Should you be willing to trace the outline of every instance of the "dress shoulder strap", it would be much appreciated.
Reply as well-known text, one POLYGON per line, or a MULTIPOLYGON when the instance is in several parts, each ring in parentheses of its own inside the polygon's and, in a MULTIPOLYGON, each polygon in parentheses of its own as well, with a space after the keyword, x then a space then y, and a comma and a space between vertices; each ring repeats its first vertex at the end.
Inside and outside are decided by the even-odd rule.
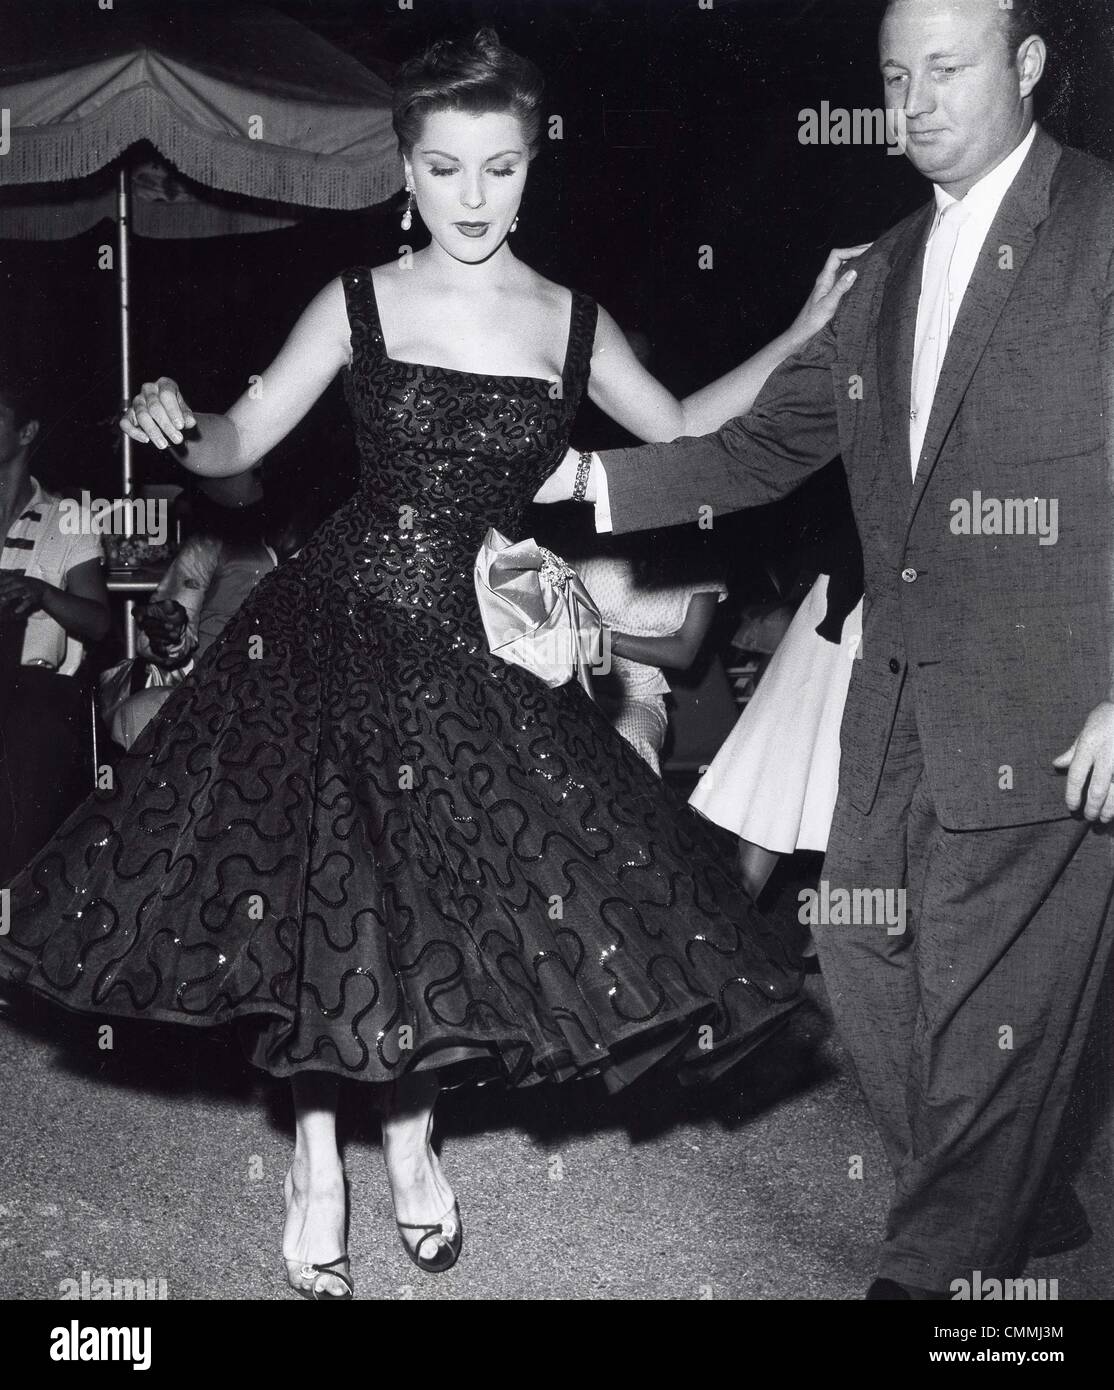
POLYGON ((350 330, 354 362, 357 354, 366 353, 376 357, 383 354, 383 338, 371 267, 362 266, 345 269, 341 275, 350 330))
POLYGON ((565 366, 563 371, 564 391, 566 399, 578 400, 587 384, 598 316, 598 306, 596 301, 586 293, 572 289, 572 314, 565 366))

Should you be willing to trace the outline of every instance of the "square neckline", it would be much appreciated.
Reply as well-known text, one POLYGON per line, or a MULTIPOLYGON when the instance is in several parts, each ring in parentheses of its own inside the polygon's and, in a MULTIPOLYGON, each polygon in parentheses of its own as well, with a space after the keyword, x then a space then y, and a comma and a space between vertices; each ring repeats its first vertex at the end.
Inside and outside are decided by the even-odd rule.
POLYGON ((479 372, 396 358, 388 353, 372 267, 367 267, 370 302, 381 355, 384 361, 393 366, 445 373, 478 380, 528 382, 542 385, 549 389, 557 382, 563 382, 567 377, 574 345, 577 309, 577 291, 570 288, 570 309, 565 351, 559 374, 555 379, 528 375, 479 372))

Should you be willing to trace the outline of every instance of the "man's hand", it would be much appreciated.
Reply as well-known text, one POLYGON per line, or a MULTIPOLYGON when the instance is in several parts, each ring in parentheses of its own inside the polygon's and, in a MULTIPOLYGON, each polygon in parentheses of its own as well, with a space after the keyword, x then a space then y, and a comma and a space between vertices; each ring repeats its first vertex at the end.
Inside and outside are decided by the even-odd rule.
POLYGON ((1114 819, 1114 703, 1107 701, 1099 705, 1088 715, 1082 731, 1070 748, 1053 761, 1058 770, 1068 770, 1065 797, 1068 808, 1075 813, 1082 805, 1086 820, 1108 823, 1114 819), (1090 783, 1084 804, 1083 790, 1090 776, 1090 783))
POLYGON ((0 571, 0 615, 20 622, 43 607, 47 585, 43 580, 9 572, 0 571))
POLYGON ((152 600, 136 616, 136 620, 149 642, 152 654, 158 660, 168 660, 181 642, 188 626, 188 616, 184 607, 175 600, 152 600))
POLYGON ((572 448, 568 449, 562 462, 554 473, 549 476, 535 495, 533 501, 538 504, 547 504, 567 501, 572 499, 580 453, 572 448))

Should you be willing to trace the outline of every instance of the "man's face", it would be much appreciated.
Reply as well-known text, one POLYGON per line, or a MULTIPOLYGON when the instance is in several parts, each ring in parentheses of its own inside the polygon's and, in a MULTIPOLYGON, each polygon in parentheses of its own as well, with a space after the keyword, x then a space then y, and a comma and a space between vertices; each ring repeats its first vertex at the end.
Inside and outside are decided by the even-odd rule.
POLYGON ((26 428, 16 428, 14 411, 0 398, 0 468, 5 467, 16 457, 26 445, 27 441, 23 436, 26 428))
POLYGON ((964 196, 970 187, 1005 158, 1025 134, 1031 113, 1027 99, 1040 77, 1044 45, 1020 67, 1010 46, 998 0, 895 0, 884 20, 880 35, 880 57, 887 107, 904 111, 908 154, 917 170, 958 198, 964 196))

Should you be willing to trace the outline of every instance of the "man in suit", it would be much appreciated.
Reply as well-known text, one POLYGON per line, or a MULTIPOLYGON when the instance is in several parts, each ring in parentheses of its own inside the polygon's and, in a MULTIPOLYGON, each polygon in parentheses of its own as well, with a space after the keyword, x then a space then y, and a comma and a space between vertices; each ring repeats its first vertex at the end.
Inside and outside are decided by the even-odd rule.
POLYGON ((935 184, 933 202, 879 239, 858 264, 858 283, 829 327, 775 371, 749 414, 710 436, 580 457, 559 469, 559 490, 597 503, 597 524, 622 532, 663 526, 778 499, 841 453, 865 556, 864 634, 843 722, 840 791, 823 877, 861 907, 855 922, 834 913, 814 928, 831 1001, 894 1170, 895 1194, 870 1299, 946 1298, 954 1279, 1011 1277, 1033 1240, 1031 1227, 1112 942, 1114 789, 1114 467, 1114 176, 1105 166, 1058 144, 1034 124, 1033 94, 1047 61, 1035 6, 1025 0, 892 0, 881 26, 880 51, 887 106, 904 112, 909 158, 935 184), (905 890, 905 930, 870 919, 876 890, 905 890))

